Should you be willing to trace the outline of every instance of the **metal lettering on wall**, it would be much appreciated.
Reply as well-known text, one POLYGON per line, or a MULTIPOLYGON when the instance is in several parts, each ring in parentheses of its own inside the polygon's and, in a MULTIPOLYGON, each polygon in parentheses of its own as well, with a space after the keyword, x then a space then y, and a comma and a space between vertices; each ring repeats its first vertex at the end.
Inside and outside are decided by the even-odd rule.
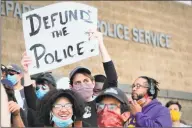
MULTIPOLYGON (((170 44, 169 39, 170 39, 170 35, 169 35, 162 33, 155 32, 147 30, 140 29, 138 28, 134 28, 130 29, 126 26, 121 24, 113 24, 100 20, 102 21, 98 21, 98 30, 104 34, 104 36, 108 36, 108 37, 121 39, 127 41, 131 40, 138 43, 149 44, 150 44, 156 47, 169 48, 170 48, 170 44)), ((13 17, 18 17, 20 20, 22 17, 22 13, 33 10, 34 9, 41 7, 39 6, 35 6, 23 4, 13 1, 1 1, 1 8, 0 10, 1 16, 10 16, 12 12, 13 17)))

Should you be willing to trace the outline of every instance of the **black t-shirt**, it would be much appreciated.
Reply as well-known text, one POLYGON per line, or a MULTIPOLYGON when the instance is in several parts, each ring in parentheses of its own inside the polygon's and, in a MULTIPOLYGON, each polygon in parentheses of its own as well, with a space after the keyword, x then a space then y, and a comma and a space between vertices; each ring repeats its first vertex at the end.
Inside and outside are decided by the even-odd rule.
POLYGON ((92 127, 97 127, 97 119, 96 104, 94 100, 93 101, 85 103, 86 105, 84 109, 85 109, 85 112, 83 116, 83 127, 87 127, 88 125, 86 124, 88 124, 92 127))

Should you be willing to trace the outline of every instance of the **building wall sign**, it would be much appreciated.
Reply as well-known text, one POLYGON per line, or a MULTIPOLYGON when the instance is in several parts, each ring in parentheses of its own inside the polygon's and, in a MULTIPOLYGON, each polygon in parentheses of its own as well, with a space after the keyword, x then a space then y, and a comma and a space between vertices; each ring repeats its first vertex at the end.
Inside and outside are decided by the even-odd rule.
POLYGON ((146 44, 150 44, 157 47, 168 48, 170 48, 170 36, 162 33, 159 33, 147 30, 136 28, 129 29, 128 27, 121 24, 111 24, 107 22, 103 21, 98 21, 98 27, 99 31, 103 32, 104 35, 109 37, 121 39, 126 40, 131 40, 135 42, 146 44))
MULTIPOLYGON (((170 48, 170 40, 171 36, 163 33, 155 32, 147 30, 136 28, 135 27, 131 29, 129 27, 122 24, 112 24, 108 22, 100 20, 98 20, 98 30, 104 34, 104 36, 109 36, 107 37, 115 38, 123 40, 128 41, 132 40, 134 42, 146 44, 151 45, 155 47, 168 48, 170 48)), ((0 10, 1 16, 7 16, 7 17, 11 15, 15 18, 17 18, 21 19, 22 17, 22 13, 24 13, 40 7, 41 6, 35 6, 24 4, 19 3, 15 1, 1 1, 1 8, 0 10)))

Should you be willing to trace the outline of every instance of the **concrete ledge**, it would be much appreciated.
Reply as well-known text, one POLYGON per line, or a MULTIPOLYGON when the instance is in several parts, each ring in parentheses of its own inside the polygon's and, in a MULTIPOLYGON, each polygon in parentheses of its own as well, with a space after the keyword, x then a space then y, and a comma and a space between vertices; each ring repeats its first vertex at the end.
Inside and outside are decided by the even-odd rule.
POLYGON ((192 100, 192 93, 184 92, 178 91, 168 90, 168 97, 172 98, 183 99, 188 100, 192 100))
MULTIPOLYGON (((158 97, 169 98, 179 99, 188 100, 192 100, 192 93, 187 92, 177 91, 171 90, 161 89, 159 92, 158 97)), ((130 94, 132 89, 131 86, 132 85, 126 84, 119 84, 119 88, 125 92, 130 94)))
POLYGON ((163 89, 159 91, 158 97, 168 97, 168 90, 163 90, 163 89))

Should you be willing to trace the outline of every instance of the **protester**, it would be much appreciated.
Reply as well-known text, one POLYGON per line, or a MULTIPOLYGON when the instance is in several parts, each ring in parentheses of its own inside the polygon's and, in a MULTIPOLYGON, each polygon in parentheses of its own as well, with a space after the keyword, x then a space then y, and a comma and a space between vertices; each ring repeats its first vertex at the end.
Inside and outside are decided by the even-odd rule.
POLYGON ((110 88, 106 89, 99 94, 95 99, 97 107, 97 119, 98 127, 124 127, 124 126, 130 115, 130 109, 127 96, 126 96, 124 92, 119 89, 115 87, 110 88))
MULTIPOLYGON (((76 67, 76 68, 72 70, 69 76, 70 81, 71 89, 80 94, 84 99, 86 103, 85 110, 85 112, 83 116, 83 121, 88 122, 89 122, 92 127, 97 126, 97 119, 96 104, 92 97, 93 95, 93 89, 95 85, 94 77, 92 75, 90 70, 84 67, 76 67)), ((103 40, 102 33, 96 31, 92 31, 92 30, 88 32, 90 33, 89 38, 90 40, 95 39, 97 39, 99 43, 99 47, 100 51, 103 61, 103 65, 107 78, 107 82, 106 86, 109 87, 117 87, 117 76, 115 68, 113 63, 107 51, 103 42, 103 40)))
POLYGON ((172 125, 172 123, 169 111, 166 107, 162 106, 162 104, 156 99, 158 94, 159 89, 158 86, 159 83, 154 79, 149 77, 143 76, 139 76, 135 81, 132 86, 132 99, 129 100, 131 109, 131 116, 128 122, 129 127, 130 126, 141 127, 171 127, 172 125))
MULTIPOLYGON (((34 75, 30 78, 33 80, 35 80, 35 92, 38 99, 41 100, 44 95, 49 91, 56 88, 56 82, 54 78, 51 73, 52 72, 42 72, 44 73, 40 73, 36 75, 34 75)), ((27 87, 26 85, 25 87, 27 87)))
POLYGON ((44 95, 49 91, 56 88, 56 82, 54 78, 51 74, 51 72, 45 72, 33 75, 32 76, 31 78, 28 71, 28 67, 31 63, 32 65, 32 60, 30 56, 27 56, 26 52, 25 51, 22 57, 21 63, 23 67, 24 71, 24 82, 25 92, 27 95, 25 96, 27 96, 29 100, 32 95, 33 97, 33 99, 31 99, 32 101, 37 100, 41 100, 44 95), (35 86, 33 86, 33 80, 35 80, 35 86), (34 92, 33 87, 35 87, 35 91, 34 92), (31 92, 33 93, 30 93, 31 92), (29 94, 31 95, 28 95, 29 94))
POLYGON ((174 101, 170 100, 172 101, 167 102, 165 106, 170 110, 171 117, 172 121, 172 127, 191 127, 187 125, 184 125, 186 124, 181 123, 181 114, 182 116, 181 107, 182 109, 181 103, 180 105, 178 101, 174 101))
POLYGON ((24 90, 24 88, 22 84, 21 85, 21 80, 23 76, 23 72, 21 68, 17 65, 16 64, 12 64, 7 66, 8 72, 8 74, 6 78, 7 79, 12 82, 13 87, 16 100, 17 100, 17 102, 23 110, 25 115, 26 115, 27 118, 28 107, 26 101, 24 90))
POLYGON ((51 90, 55 89, 56 87, 56 82, 54 78, 51 74, 50 72, 46 72, 37 74, 32 76, 32 79, 30 76, 28 71, 28 67, 32 62, 32 60, 30 56, 27 56, 26 52, 25 52, 22 57, 21 63, 23 67, 24 71, 24 89, 26 97, 26 100, 29 107, 29 108, 33 110, 30 113, 30 118, 28 118, 28 120, 29 126, 34 127, 41 127, 43 126, 42 122, 39 122, 38 117, 39 112, 37 109, 39 105, 39 103, 46 93, 47 93, 51 90), (33 80, 35 80, 35 85, 34 87, 33 84, 33 80), (34 88, 35 87, 35 90, 34 88))
POLYGON ((28 107, 25 98, 24 89, 23 91, 23 86, 21 84, 21 78, 23 77, 23 73, 21 69, 18 65, 14 64, 11 64, 6 67, 3 65, 1 65, 1 68, 2 72, 4 75, 3 79, 1 79, 2 84, 3 83, 5 82, 4 86, 6 90, 9 100, 9 101, 13 101, 17 103, 20 107, 22 109, 21 113, 22 113, 21 117, 25 126, 28 126, 28 122, 26 118, 27 118, 28 114, 28 107))
POLYGON ((93 98, 95 99, 99 94, 102 90, 103 88, 103 86, 106 80, 106 77, 104 75, 100 74, 96 75, 94 77, 95 82, 95 86, 93 90, 93 98))
POLYGON ((71 90, 67 89, 66 90, 62 89, 54 89, 50 91, 43 97, 43 98, 40 103, 40 121, 42 121, 45 127, 82 127, 82 122, 81 122, 84 111, 84 103, 80 96, 76 93, 71 90))

